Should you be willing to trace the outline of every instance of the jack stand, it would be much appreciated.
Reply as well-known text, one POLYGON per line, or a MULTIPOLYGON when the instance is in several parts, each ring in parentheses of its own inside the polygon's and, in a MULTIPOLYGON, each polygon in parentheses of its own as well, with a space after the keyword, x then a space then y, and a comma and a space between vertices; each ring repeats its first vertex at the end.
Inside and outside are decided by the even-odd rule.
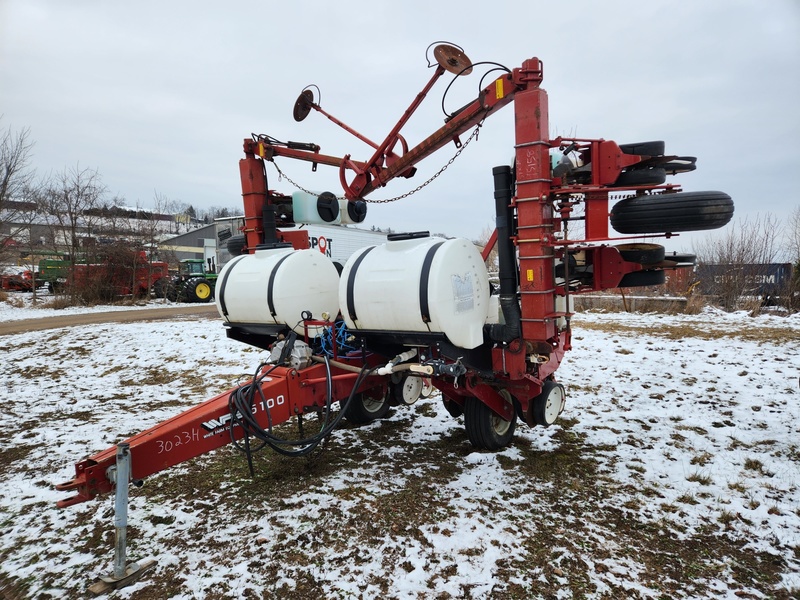
POLYGON ((117 446, 116 461, 116 466, 108 468, 107 477, 115 484, 115 550, 113 574, 102 578, 89 587, 89 591, 95 595, 100 595, 126 586, 134 583, 140 579, 143 573, 156 565, 156 560, 149 560, 140 564, 135 562, 126 563, 127 520, 128 502, 128 490, 130 478, 130 448, 128 443, 121 443, 117 446))

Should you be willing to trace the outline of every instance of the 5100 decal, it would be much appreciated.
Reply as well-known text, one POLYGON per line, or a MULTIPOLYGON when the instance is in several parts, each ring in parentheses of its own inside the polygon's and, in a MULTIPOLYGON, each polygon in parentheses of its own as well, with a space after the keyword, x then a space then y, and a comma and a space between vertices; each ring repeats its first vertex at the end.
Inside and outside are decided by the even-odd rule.
MULTIPOLYGON (((222 429, 228 426, 233 416, 228 412, 216 418, 202 423, 201 426, 207 431, 212 434, 217 433, 222 429)), ((252 406, 252 411, 255 415, 259 410, 264 411, 279 406, 284 405, 286 402, 284 395, 279 395, 274 398, 270 398, 265 401, 254 402, 252 406)))

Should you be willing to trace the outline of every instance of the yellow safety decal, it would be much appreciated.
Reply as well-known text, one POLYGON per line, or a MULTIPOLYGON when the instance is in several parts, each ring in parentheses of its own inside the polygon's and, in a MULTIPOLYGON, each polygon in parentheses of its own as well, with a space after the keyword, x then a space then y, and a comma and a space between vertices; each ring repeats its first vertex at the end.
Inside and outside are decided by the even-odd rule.
POLYGON ((534 280, 534 273, 533 269, 527 269, 526 273, 526 277, 528 282, 533 282, 534 280))
POLYGON ((503 78, 498 78, 495 83, 496 87, 496 99, 500 99, 504 97, 504 93, 503 78))
POLYGON ((260 157, 264 158, 265 156, 265 152, 263 143, 259 143, 258 146, 258 153, 260 157))

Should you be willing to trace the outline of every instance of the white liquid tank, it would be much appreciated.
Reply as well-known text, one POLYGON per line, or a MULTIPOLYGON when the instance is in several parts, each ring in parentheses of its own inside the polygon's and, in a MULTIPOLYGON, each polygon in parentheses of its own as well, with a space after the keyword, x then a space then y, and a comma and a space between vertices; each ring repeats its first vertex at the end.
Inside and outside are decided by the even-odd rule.
POLYGON ((344 267, 339 284, 339 305, 348 327, 355 329, 408 332, 423 332, 444 333, 453 345, 467 349, 475 348, 483 342, 483 328, 489 312, 490 294, 488 275, 483 259, 473 243, 465 239, 444 240, 440 238, 419 237, 410 239, 394 239, 382 245, 362 249, 353 254, 344 267))
MULTIPOLYGON (((254 254, 237 257, 226 264, 218 276, 216 291, 216 304, 221 317, 231 324, 272 325, 287 325, 299 334, 303 333, 302 313, 307 310, 314 319, 335 319, 338 312, 338 272, 332 261, 320 252, 313 250, 295 250, 290 248, 256 250, 254 254)), ((317 328, 310 327, 308 332, 313 335, 318 333, 317 328)))

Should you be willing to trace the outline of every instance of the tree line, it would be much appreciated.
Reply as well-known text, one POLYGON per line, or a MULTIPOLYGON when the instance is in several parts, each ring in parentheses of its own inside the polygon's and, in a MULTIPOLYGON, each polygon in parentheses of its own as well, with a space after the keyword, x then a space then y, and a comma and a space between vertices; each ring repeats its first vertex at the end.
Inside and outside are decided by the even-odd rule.
POLYGON ((72 262, 89 262, 128 251, 136 256, 130 260, 137 260, 139 252, 156 248, 160 240, 212 222, 216 218, 234 216, 236 210, 225 207, 213 207, 203 210, 183 201, 169 198, 155 191, 150 207, 128 206, 123 196, 111 195, 98 170, 77 165, 46 176, 38 176, 32 164, 33 142, 28 128, 14 131, 9 127, 0 129, 0 264, 22 264, 34 271, 37 258, 49 255, 63 257, 72 262), (25 257, 29 257, 30 264, 26 264, 25 257))

